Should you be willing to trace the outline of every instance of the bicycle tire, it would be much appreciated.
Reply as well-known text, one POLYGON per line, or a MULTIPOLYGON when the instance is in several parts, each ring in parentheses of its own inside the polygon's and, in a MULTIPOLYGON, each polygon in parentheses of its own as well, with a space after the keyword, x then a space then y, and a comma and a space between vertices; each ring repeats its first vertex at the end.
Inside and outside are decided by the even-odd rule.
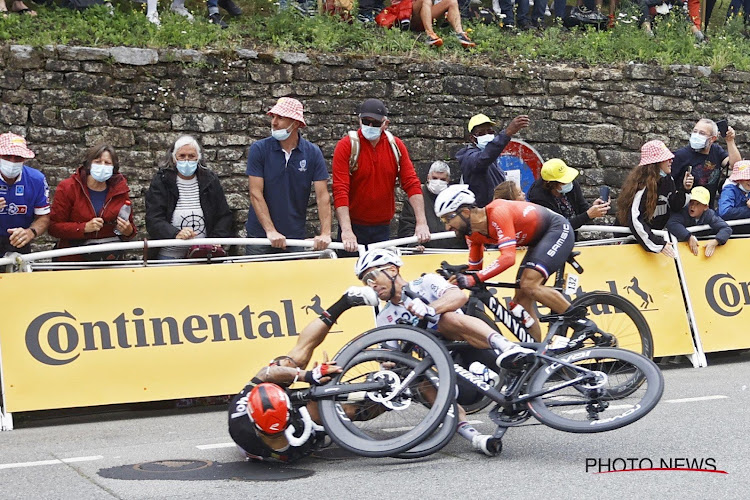
MULTIPOLYGON (((609 292, 595 291, 579 296, 571 303, 571 307, 583 306, 587 308, 588 315, 597 325, 600 330, 614 336, 617 340, 617 348, 625 349, 642 355, 650 359, 653 359, 653 340, 650 328, 645 318, 638 308, 624 297, 609 292)), ((595 347, 593 339, 587 339, 579 349, 595 347)), ((565 333, 569 338, 572 334, 572 328, 565 333)))
MULTIPOLYGON (((656 406, 664 390, 663 376, 657 366, 647 358, 631 351, 612 348, 590 348, 558 356, 562 360, 607 374, 606 384, 597 389, 592 389, 582 382, 530 400, 527 404, 533 415, 543 424, 562 431, 576 433, 594 433, 612 430, 631 424, 646 415, 656 406), (613 397, 608 391, 611 383, 616 389, 624 383, 621 379, 636 382, 637 386, 625 397, 613 397), (601 408, 593 419, 588 410, 589 406, 598 404, 601 408)), ((561 364, 545 363, 533 374, 528 387, 529 393, 545 390, 571 378, 573 370, 561 364)))
POLYGON ((429 356, 433 364, 408 386, 409 390, 397 398, 399 404, 406 408, 384 411, 385 405, 371 399, 379 395, 366 395, 367 399, 359 404, 359 412, 368 411, 377 416, 369 420, 351 420, 343 406, 349 396, 340 399, 320 399, 318 404, 322 420, 329 435, 341 447, 362 456, 373 457, 392 456, 410 449, 429 438, 444 419, 455 396, 456 377, 451 358, 443 345, 424 330, 404 325, 390 325, 365 332, 349 343, 336 355, 335 361, 344 370, 333 378, 330 384, 346 384, 351 381, 360 381, 382 370, 382 363, 394 363, 392 370, 399 378, 399 382, 421 361, 429 356), (414 347, 407 352, 380 347, 386 343, 414 347), (425 394, 425 389, 435 393, 430 396, 425 394), (393 427, 392 420, 402 423, 393 427), (412 411, 405 411, 413 405, 412 411))
POLYGON ((452 439, 455 436, 458 422, 458 406, 455 402, 449 408, 443 421, 437 429, 424 441, 412 448, 394 456, 398 458, 409 459, 421 458, 430 455, 439 451, 447 445, 452 439))

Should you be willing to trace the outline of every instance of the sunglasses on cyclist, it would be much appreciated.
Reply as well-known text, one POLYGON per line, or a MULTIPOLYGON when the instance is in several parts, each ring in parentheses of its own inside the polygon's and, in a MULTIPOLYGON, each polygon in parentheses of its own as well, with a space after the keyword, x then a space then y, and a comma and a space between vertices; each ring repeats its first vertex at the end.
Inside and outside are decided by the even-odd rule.
POLYGON ((382 121, 378 121, 372 118, 366 117, 360 119, 363 125, 377 127, 381 127, 382 125, 382 121))
POLYGON ((383 267, 379 267, 381 268, 376 268, 370 271, 363 276, 361 280, 363 284, 367 286, 371 286, 376 281, 377 277, 382 271, 383 267))
POLYGON ((440 220, 445 224, 446 224, 456 217, 459 214, 456 212, 453 213, 444 215, 440 217, 440 220))

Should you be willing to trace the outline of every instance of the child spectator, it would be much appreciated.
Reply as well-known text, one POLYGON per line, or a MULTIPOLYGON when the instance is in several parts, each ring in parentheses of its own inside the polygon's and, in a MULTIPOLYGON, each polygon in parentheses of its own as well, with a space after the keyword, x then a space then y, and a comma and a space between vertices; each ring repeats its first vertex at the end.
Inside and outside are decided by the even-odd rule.
POLYGON ((524 192, 516 182, 511 180, 509 180, 501 183, 496 186, 493 195, 493 200, 502 199, 520 201, 527 201, 524 192))
MULTIPOLYGON (((742 160, 735 163, 733 167, 732 173, 722 189, 719 202, 719 216, 726 220, 733 220, 746 219, 750 218, 750 160, 742 160)), ((745 234, 750 233, 750 226, 747 226, 740 229, 735 226, 735 232, 745 234)))
POLYGON ((705 246, 705 257, 710 257, 718 245, 724 245, 732 234, 732 228, 709 207, 710 199, 710 192, 704 187, 700 186, 692 189, 689 205, 678 212, 672 213, 666 225, 666 229, 680 241, 687 241, 691 252, 697 257, 699 249, 697 236, 709 234, 709 231, 702 231, 698 233, 692 233, 686 228, 703 225, 709 225, 712 229, 711 233, 716 233, 714 238, 708 240, 705 246))

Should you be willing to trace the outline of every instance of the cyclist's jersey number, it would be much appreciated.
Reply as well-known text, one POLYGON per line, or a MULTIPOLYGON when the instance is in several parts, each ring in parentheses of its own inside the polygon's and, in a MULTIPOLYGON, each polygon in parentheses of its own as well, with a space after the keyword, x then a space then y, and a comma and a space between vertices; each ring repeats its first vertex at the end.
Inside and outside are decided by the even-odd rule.
MULTIPOLYGON (((247 458, 254 460, 282 462, 292 462, 304 457, 315 451, 315 430, 309 439, 301 446, 297 447, 289 446, 286 450, 280 451, 273 450, 259 437, 253 423, 247 413, 247 398, 249 393, 258 384, 251 380, 240 393, 233 397, 229 404, 228 413, 229 433, 233 440, 247 458)), ((292 423, 298 430, 303 424, 296 407, 292 411, 292 423)))

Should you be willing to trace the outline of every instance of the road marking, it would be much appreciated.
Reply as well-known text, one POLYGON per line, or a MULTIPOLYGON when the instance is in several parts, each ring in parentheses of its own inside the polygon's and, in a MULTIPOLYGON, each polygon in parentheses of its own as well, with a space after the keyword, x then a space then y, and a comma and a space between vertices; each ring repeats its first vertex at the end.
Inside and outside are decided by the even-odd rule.
POLYGON ((46 460, 42 461, 28 462, 16 463, 0 464, 0 469, 5 469, 29 467, 48 465, 52 465, 64 463, 70 463, 90 461, 103 459, 103 456, 89 456, 87 457, 75 457, 63 459, 46 460))
POLYGON ((704 401, 708 400, 725 399, 729 396, 721 395, 714 395, 712 396, 707 396, 699 397, 687 398, 668 400, 663 401, 666 403, 680 403, 687 402, 704 401))
POLYGON ((228 448, 236 446, 234 442, 229 442, 231 443, 221 443, 213 444, 201 445, 197 445, 196 448, 203 450, 222 448, 228 448))

